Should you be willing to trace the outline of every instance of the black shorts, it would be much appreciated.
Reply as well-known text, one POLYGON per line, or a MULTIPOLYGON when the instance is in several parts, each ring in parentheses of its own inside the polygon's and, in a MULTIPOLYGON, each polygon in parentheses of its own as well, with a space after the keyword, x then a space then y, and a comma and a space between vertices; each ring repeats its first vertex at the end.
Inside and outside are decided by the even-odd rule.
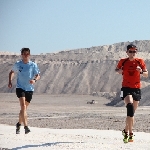
POLYGON ((121 93, 120 97, 121 97, 123 101, 124 99, 127 95, 132 95, 133 99, 133 100, 138 101, 140 101, 141 97, 141 90, 138 88, 132 88, 126 87, 122 87, 121 89, 121 93))
POLYGON ((26 91, 20 88, 16 88, 16 94, 18 98, 23 97, 25 97, 26 101, 30 103, 31 99, 32 99, 33 91, 26 91))

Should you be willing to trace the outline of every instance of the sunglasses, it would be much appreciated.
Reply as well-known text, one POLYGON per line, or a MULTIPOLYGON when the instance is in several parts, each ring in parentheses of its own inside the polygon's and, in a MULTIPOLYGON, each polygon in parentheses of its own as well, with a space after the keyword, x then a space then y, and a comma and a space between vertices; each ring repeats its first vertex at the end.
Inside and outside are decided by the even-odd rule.
POLYGON ((134 51, 130 50, 127 52, 132 53, 136 53, 138 51, 134 51))

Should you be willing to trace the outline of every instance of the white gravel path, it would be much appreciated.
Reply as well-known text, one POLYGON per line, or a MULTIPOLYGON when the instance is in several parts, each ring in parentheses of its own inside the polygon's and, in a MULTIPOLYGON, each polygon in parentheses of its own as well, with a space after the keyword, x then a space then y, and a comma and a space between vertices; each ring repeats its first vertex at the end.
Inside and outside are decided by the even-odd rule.
POLYGON ((26 149, 35 150, 150 150, 150 133, 139 132, 135 132, 134 142, 125 144, 123 142, 123 136, 121 135, 121 131, 109 130, 104 130, 82 129, 56 129, 42 128, 30 127, 31 131, 30 133, 25 135, 24 133, 24 129, 22 127, 21 131, 22 132, 18 135, 15 134, 15 128, 14 126, 4 125, 0 124, 0 150, 2 150, 2 148, 8 148, 4 150, 6 150, 10 149, 15 150, 22 150, 26 149))

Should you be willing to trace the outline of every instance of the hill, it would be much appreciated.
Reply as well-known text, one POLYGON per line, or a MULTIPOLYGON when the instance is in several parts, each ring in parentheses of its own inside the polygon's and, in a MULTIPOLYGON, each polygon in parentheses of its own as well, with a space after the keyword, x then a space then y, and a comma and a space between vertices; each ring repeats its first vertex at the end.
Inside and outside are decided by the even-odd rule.
MULTIPOLYGON (((57 53, 50 53, 38 55, 34 55, 30 58, 36 62, 39 66, 41 74, 41 80, 36 83, 35 90, 36 93, 62 94, 92 94, 96 93, 96 95, 102 95, 99 93, 111 93, 109 92, 116 93, 120 91, 121 85, 121 76, 115 73, 114 71, 119 59, 126 56, 126 46, 130 43, 135 44, 138 48, 138 52, 137 57, 143 58, 145 60, 148 70, 150 70, 150 40, 144 40, 138 41, 136 40, 132 42, 123 42, 110 45, 99 46, 95 47, 78 49, 66 51, 61 51, 57 53)), ((20 57, 19 55, 9 54, 10 53, 5 54, 0 52, 0 92, 14 92, 15 90, 15 84, 11 90, 7 88, 8 78, 8 74, 12 66, 20 57)), ((150 82, 149 78, 142 78, 142 82, 143 88, 148 88, 145 91, 145 96, 149 89, 150 82)), ((16 83, 13 81, 14 84, 16 83)))

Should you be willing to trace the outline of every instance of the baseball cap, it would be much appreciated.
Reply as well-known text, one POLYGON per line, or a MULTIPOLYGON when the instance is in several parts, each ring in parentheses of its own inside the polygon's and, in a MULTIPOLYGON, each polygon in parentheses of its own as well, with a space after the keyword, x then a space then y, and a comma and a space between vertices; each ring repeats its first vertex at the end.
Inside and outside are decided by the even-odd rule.
POLYGON ((127 50, 135 48, 137 51, 137 47, 135 45, 131 44, 130 43, 127 47, 127 50))

